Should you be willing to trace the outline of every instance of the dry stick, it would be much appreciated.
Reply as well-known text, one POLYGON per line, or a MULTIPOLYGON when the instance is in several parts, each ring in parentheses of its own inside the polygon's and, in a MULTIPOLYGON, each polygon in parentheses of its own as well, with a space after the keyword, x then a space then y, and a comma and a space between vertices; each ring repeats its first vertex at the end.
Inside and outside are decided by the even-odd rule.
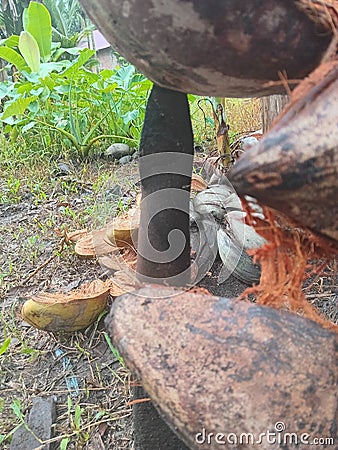
MULTIPOLYGON (((35 271, 23 280, 22 284, 25 284, 31 279, 41 270, 45 267, 54 259, 59 255, 55 254, 54 254, 38 267, 34 270, 35 271)), ((63 251, 66 238, 64 237, 63 237, 60 243, 58 253, 60 253, 63 251)))

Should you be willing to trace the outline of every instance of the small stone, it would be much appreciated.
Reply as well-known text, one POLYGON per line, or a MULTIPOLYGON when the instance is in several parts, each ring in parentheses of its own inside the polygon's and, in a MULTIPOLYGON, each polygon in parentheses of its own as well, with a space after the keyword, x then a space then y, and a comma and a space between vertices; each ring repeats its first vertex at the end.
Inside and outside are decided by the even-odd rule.
POLYGON ((52 425, 55 421, 56 416, 55 405, 55 398, 51 396, 46 398, 37 397, 33 398, 33 405, 28 417, 27 423, 29 428, 34 434, 34 435, 22 425, 13 435, 13 438, 10 446, 10 450, 32 450, 38 447, 44 450, 50 450, 50 444, 45 444, 42 448, 40 442, 36 439, 36 435, 41 441, 46 441, 52 438, 52 425))
POLYGON ((117 184, 116 184, 111 187, 107 188, 105 191, 105 195, 106 199, 110 199, 113 200, 122 197, 123 193, 121 186, 120 186, 117 184))
POLYGON ((134 151, 127 144, 121 143, 115 143, 108 147, 106 151, 106 156, 107 156, 113 159, 119 159, 123 157, 128 155, 128 156, 134 151))
POLYGON ((132 159, 135 160, 137 160, 139 157, 139 152, 137 149, 132 155, 132 159))
POLYGON ((126 164, 132 161, 133 158, 129 155, 126 155, 119 159, 119 164, 122 165, 126 164))

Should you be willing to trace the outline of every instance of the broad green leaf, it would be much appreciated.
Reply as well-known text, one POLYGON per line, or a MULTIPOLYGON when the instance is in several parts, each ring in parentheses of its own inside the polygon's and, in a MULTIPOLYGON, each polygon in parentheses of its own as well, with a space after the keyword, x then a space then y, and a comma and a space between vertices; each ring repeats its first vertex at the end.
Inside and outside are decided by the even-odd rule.
POLYGON ((24 133, 35 126, 36 124, 36 122, 32 121, 22 127, 21 131, 23 132, 21 133, 24 133))
POLYGON ((70 61, 64 60, 62 61, 56 62, 42 63, 40 66, 40 76, 43 78, 49 75, 53 72, 60 72, 65 69, 69 65, 70 61))
POLYGON ((64 53, 67 53, 73 55, 78 55, 80 51, 80 49, 76 47, 69 48, 65 48, 61 47, 62 48, 58 48, 52 55, 53 61, 57 61, 64 53))
POLYGON ((41 79, 41 84, 46 87, 51 91, 53 90, 56 84, 54 80, 49 76, 44 77, 46 78, 41 79))
POLYGON ((23 95, 21 94, 30 93, 33 88, 34 88, 34 84, 30 82, 26 82, 28 83, 20 83, 20 84, 17 88, 17 93, 23 95))
POLYGON ((0 44, 1 46, 4 45, 9 48, 18 47, 19 37, 20 36, 14 35, 11 36, 5 39, 0 40, 0 44))
POLYGON ((1 82, 3 83, 0 83, 0 100, 8 96, 12 96, 13 94, 14 85, 12 84, 6 84, 5 82, 1 82))
POLYGON ((32 112, 33 114, 37 113, 40 109, 40 106, 38 101, 34 101, 30 103, 28 107, 28 111, 32 112))
POLYGON ((136 119, 139 115, 139 110, 135 109, 133 110, 128 112, 120 116, 123 120, 124 124, 128 125, 131 122, 136 119))
POLYGON ((23 10, 22 17, 23 28, 26 32, 27 30, 29 18, 28 15, 28 8, 26 8, 23 10))
POLYGON ((49 12, 47 8, 41 3, 31 1, 27 9, 27 12, 24 17, 24 30, 30 33, 35 39, 38 45, 42 62, 49 62, 51 54, 52 36, 52 32, 51 17, 49 12))
POLYGON ((14 101, 8 102, 5 107, 2 115, 0 118, 2 120, 4 120, 10 117, 15 115, 19 115, 23 114, 29 105, 29 104, 33 102, 37 98, 34 96, 26 98, 19 98, 14 101))
POLYGON ((95 54, 94 50, 87 49, 83 49, 80 53, 79 57, 76 60, 69 68, 65 70, 62 74, 67 76, 71 76, 78 72, 79 69, 95 54))
POLYGON ((27 31, 23 31, 20 35, 19 42, 19 49, 27 64, 33 72, 38 73, 40 69, 40 53, 38 44, 34 37, 27 31))
POLYGON ((0 47, 0 58, 1 58, 8 62, 12 64, 20 71, 22 71, 27 65, 23 57, 17 52, 11 48, 5 47, 0 47))
POLYGON ((53 25, 65 36, 67 36, 67 27, 62 15, 60 8, 58 4, 59 3, 54 0, 44 0, 44 2, 51 14, 53 19, 53 25))
POLYGON ((11 342, 11 338, 9 336, 0 347, 0 355, 4 354, 7 350, 11 342))
POLYGON ((114 71, 110 69, 105 69, 101 71, 100 72, 99 74, 102 79, 106 80, 114 75, 114 71))

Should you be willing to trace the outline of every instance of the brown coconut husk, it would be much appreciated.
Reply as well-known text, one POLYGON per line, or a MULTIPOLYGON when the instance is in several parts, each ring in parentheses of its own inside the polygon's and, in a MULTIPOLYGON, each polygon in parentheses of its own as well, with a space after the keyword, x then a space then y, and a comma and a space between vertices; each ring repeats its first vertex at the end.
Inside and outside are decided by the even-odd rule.
POLYGON ((323 26, 329 30, 336 33, 338 24, 338 0, 297 0, 297 3, 300 9, 304 11, 310 19, 314 21, 314 22, 323 26))
POLYGON ((278 212, 261 204, 264 214, 264 219, 257 218, 249 203, 243 200, 243 206, 247 214, 247 223, 254 227, 258 233, 266 239, 268 243, 260 248, 248 251, 254 258, 254 262, 258 262, 261 267, 261 276, 259 285, 251 287, 245 290, 241 297, 246 297, 251 294, 255 294, 257 303, 266 305, 300 314, 319 323, 324 327, 338 332, 338 326, 319 314, 317 310, 307 301, 303 291, 304 281, 310 278, 315 274, 321 275, 327 266, 337 256, 337 248, 334 243, 313 233, 308 229, 302 229, 290 219, 278 212))
MULTIPOLYGON (((246 297, 250 294, 255 294, 258 303, 288 310, 302 315, 319 323, 324 327, 338 332, 338 326, 319 314, 317 310, 307 301, 303 290, 304 282, 314 275, 320 276, 328 266, 337 257, 338 251, 337 242, 326 237, 316 234, 307 228, 301 226, 290 218, 271 208, 261 205, 264 212, 264 220, 254 216, 254 212, 249 203, 242 199, 243 206, 247 214, 247 223, 255 228, 257 232, 265 238, 268 243, 259 249, 248 251, 261 266, 261 277, 259 285, 246 289, 241 297, 246 297)), ((322 94, 329 85, 337 80, 338 74, 337 36, 338 18, 338 1, 304 0, 298 0, 299 4, 313 20, 335 30, 334 44, 325 61, 297 86, 291 94, 290 102, 273 124, 271 129, 292 110, 295 116, 308 106, 309 98, 307 94, 311 91, 311 98, 322 94)))

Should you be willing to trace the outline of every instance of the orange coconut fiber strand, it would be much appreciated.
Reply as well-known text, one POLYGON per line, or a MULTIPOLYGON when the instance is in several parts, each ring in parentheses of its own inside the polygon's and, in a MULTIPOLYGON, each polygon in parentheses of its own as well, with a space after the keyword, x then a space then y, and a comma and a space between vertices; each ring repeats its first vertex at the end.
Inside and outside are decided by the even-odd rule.
POLYGON ((320 24, 329 29, 334 30, 337 28, 338 22, 338 0, 297 0, 299 8, 303 10, 314 22, 320 24))
POLYGON ((313 320, 325 327, 338 332, 338 326, 321 315, 306 299, 303 289, 305 281, 314 275, 320 276, 329 263, 335 259, 337 249, 326 240, 313 234, 310 230, 299 228, 287 218, 270 208, 263 206, 264 219, 258 218, 254 215, 249 203, 243 200, 243 206, 247 214, 247 223, 253 226, 259 234, 266 239, 267 244, 260 248, 248 251, 261 266, 261 277, 259 285, 247 288, 241 297, 247 297, 250 293, 255 295, 257 303, 291 311, 313 320))

